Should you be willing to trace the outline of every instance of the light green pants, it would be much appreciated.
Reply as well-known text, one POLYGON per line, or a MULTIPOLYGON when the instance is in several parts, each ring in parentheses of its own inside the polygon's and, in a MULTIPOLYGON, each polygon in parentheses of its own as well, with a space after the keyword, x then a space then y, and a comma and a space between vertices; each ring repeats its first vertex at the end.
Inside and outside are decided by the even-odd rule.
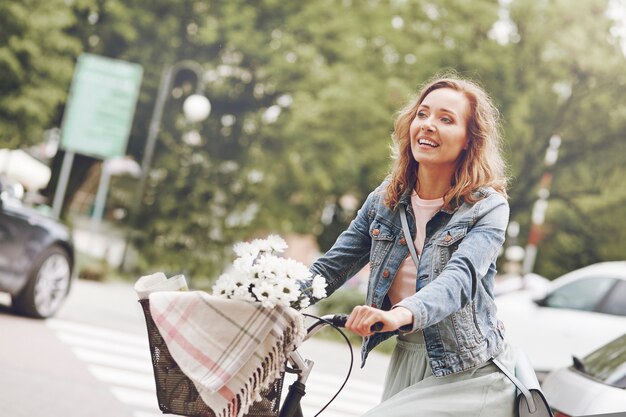
MULTIPOLYGON (((391 358, 385 381, 382 402, 363 416, 370 417, 451 417, 455 416, 474 417, 512 417, 514 413, 515 387, 505 375, 491 362, 463 372, 441 377, 435 377, 432 372, 427 355, 422 332, 398 337, 397 343, 391 358)), ((513 351, 507 343, 497 357, 505 367, 513 371, 515 362, 513 351)))

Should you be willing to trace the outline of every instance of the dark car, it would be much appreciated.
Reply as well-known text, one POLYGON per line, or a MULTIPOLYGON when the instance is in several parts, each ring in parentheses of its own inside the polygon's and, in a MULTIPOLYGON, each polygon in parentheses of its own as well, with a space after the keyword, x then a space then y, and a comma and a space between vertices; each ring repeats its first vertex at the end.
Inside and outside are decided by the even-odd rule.
POLYGON ((0 292, 10 293, 12 300, 12 308, 19 314, 37 318, 47 318, 56 313, 69 293, 74 270, 74 250, 70 230, 58 221, 36 210, 26 206, 18 199, 12 196, 8 187, 0 184, 0 292))

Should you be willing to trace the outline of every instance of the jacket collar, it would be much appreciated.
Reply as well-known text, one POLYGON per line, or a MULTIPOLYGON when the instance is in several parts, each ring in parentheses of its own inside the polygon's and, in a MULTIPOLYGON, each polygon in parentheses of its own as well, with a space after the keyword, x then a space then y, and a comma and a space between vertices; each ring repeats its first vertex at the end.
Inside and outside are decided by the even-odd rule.
MULTIPOLYGON (((411 196, 414 189, 406 189, 400 198, 398 204, 403 204, 406 208, 411 207, 411 196)), ((455 199, 449 203, 449 207, 442 207, 441 211, 450 215, 455 213, 463 203, 463 198, 462 198, 458 205, 455 199)))

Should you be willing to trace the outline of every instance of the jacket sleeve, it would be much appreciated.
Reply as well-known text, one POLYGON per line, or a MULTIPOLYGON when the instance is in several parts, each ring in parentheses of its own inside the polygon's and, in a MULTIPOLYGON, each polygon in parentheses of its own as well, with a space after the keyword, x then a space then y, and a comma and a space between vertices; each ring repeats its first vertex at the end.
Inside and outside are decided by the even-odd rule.
POLYGON ((311 273, 321 275, 326 279, 327 285, 326 291, 329 296, 349 279, 357 273, 369 262, 371 243, 371 238, 369 234, 370 213, 381 198, 382 185, 370 194, 347 229, 341 234, 328 252, 314 262, 310 269, 311 273))
POLYGON ((409 309, 413 314, 414 319, 412 329, 403 328, 402 330, 415 331, 426 328, 439 322, 454 312, 458 311, 474 298, 480 280, 485 277, 497 258, 500 249, 505 239, 505 234, 509 216, 509 207, 505 198, 498 194, 494 194, 488 198, 479 202, 477 220, 462 241, 447 263, 438 277, 425 286, 420 291, 398 303, 394 307, 401 306, 409 309))

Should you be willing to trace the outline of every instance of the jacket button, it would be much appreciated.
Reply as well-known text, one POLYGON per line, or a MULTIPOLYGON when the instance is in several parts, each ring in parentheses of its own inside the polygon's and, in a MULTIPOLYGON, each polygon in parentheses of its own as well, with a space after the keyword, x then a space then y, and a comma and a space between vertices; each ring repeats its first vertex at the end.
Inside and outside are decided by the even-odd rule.
POLYGON ((445 236, 444 239, 445 242, 449 242, 452 238, 453 237, 449 234, 445 236))
POLYGON ((380 230, 378 229, 374 229, 372 232, 374 236, 378 236, 380 234, 380 230))
POLYGON ((405 238, 401 238, 399 242, 400 242, 400 244, 404 246, 407 243, 405 238))
POLYGON ((383 274, 382 274, 384 278, 388 278, 390 274, 389 271, 390 270, 385 269, 387 270, 384 270, 383 274))

